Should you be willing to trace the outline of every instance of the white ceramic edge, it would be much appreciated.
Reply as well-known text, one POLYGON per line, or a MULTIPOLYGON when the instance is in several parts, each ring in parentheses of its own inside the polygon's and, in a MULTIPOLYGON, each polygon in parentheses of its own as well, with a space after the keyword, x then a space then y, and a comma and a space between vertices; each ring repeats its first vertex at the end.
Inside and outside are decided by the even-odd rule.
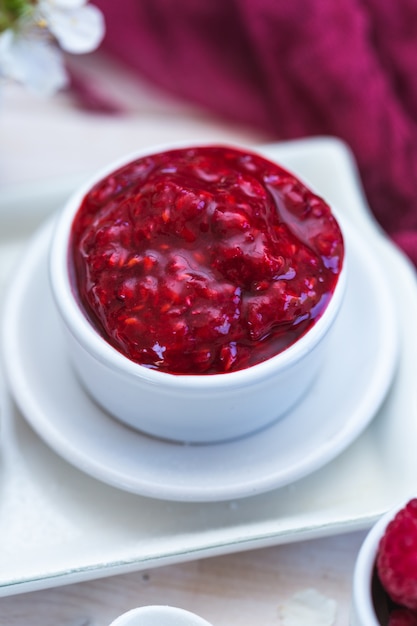
MULTIPOLYGON (((176 376, 141 366, 127 359, 100 336, 93 328, 73 296, 67 268, 68 235, 76 211, 84 197, 94 184, 110 173, 142 156, 156 154, 164 150, 171 150, 176 148, 215 145, 208 142, 180 142, 182 143, 163 144, 131 153, 103 168, 81 186, 70 198, 57 218, 50 253, 49 272, 54 300, 62 318, 70 331, 92 355, 104 364, 112 368, 116 367, 130 377, 139 377, 150 382, 162 382, 166 387, 191 389, 221 389, 225 387, 229 389, 266 379, 276 373, 277 369, 281 370, 297 362, 323 339, 336 316, 342 302, 346 283, 346 266, 349 262, 345 259, 334 292, 325 310, 309 331, 294 344, 281 353, 263 362, 242 370, 229 373, 206 376, 188 375, 176 376)), ((272 158, 258 149, 248 148, 238 144, 225 143, 221 145, 244 149, 273 162, 272 158)), ((339 225, 343 235, 343 225, 339 225)))
POLYGON ((380 622, 377 618, 373 603, 372 594, 372 581, 376 557, 379 543, 389 522, 394 518, 398 511, 402 509, 413 496, 409 496, 394 508, 387 512, 376 522, 367 535, 359 551, 355 564, 353 576, 352 591, 352 601, 350 622, 351 626, 381 626, 380 622))
POLYGON ((199 616, 189 611, 184 609, 166 605, 150 605, 132 609, 121 615, 112 622, 109 626, 211 626, 211 624, 199 616))

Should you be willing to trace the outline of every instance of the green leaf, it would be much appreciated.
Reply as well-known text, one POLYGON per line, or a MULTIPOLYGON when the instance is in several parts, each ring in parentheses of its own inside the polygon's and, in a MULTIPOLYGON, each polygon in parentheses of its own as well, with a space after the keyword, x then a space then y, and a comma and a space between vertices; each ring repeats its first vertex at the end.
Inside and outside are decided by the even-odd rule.
POLYGON ((33 10, 34 2, 33 0, 0 0, 0 33, 7 29, 16 27, 19 21, 33 10))

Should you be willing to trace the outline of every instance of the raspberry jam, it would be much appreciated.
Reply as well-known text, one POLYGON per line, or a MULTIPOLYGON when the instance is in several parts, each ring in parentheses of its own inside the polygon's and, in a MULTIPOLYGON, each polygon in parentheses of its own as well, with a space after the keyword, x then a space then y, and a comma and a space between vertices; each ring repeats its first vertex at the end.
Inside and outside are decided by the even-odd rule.
POLYGON ((327 306, 342 267, 344 251, 342 233, 327 204, 281 167, 258 155, 223 146, 206 146, 172 150, 140 158, 126 165, 97 183, 84 198, 72 226, 70 261, 74 290, 90 320, 107 341, 130 359, 145 366, 174 374, 213 374, 240 370, 261 362, 284 350, 309 330, 327 306))

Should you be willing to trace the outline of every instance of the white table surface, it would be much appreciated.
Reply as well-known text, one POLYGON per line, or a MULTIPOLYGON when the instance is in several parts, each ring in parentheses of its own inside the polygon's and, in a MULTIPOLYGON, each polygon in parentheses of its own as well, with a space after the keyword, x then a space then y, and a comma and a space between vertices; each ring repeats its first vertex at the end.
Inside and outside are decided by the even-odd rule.
MULTIPOLYGON (((356 556, 365 533, 360 532, 210 558, 12 596, 0 599, 0 625, 21 626, 106 626, 119 614, 133 607, 148 604, 171 604, 196 612, 216 626, 258 626, 289 625, 285 617, 285 608, 295 593, 311 588, 337 603, 337 611, 334 626, 348 624, 352 572, 356 556)), ((61 94, 48 101, 40 101, 16 86, 4 85, 0 92, 0 189, 6 191, 19 185, 29 187, 43 181, 82 177, 124 153, 147 145, 176 140, 210 140, 243 142, 250 145, 276 140, 249 129, 231 125, 185 103, 179 102, 154 88, 131 78, 127 72, 97 54, 78 61, 79 70, 93 81, 97 89, 122 105, 126 112, 123 116, 94 115, 78 109, 69 94, 61 94)))

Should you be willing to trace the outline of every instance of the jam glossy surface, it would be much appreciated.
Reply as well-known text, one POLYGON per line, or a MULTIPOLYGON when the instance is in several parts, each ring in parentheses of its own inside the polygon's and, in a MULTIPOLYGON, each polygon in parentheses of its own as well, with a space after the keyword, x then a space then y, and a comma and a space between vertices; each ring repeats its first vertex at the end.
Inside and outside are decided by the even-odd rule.
POLYGON ((70 267, 77 296, 89 319, 108 342, 133 361, 152 368, 175 374, 213 374, 243 369, 265 360, 287 348, 308 330, 323 313, 334 289, 342 266, 344 250, 342 234, 327 204, 281 167, 257 155, 222 146, 204 146, 196 148, 178 149, 137 159, 100 181, 85 197, 73 222, 70 251, 70 267))

